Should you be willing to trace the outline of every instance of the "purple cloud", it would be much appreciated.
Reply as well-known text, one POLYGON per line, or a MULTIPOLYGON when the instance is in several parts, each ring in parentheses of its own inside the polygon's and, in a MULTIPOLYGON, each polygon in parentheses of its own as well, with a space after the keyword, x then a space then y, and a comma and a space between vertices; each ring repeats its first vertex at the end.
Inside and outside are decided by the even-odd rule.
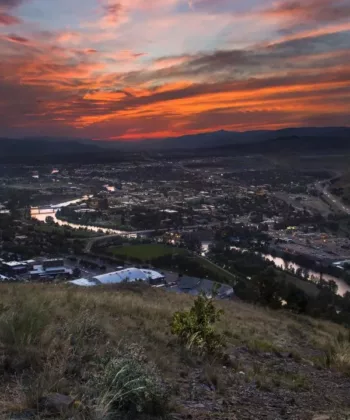
POLYGON ((0 11, 0 25, 8 26, 21 23, 21 20, 18 18, 14 16, 10 15, 6 13, 1 13, 0 11))

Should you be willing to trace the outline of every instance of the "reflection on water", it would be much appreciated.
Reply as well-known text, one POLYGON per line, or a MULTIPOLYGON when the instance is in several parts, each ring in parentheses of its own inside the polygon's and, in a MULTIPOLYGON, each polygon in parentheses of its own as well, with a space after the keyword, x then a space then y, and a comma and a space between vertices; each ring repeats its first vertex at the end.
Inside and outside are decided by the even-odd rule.
POLYGON ((100 232, 107 234, 113 234, 117 235, 118 234, 122 236, 127 236, 131 234, 129 233, 117 230, 107 228, 91 226, 87 225, 74 224, 66 221, 61 220, 56 217, 56 212, 53 213, 47 214, 32 214, 32 218, 33 218, 40 221, 45 222, 48 216, 53 218, 54 222, 61 226, 70 226, 71 228, 78 229, 86 229, 91 231, 100 232))
MULTIPOLYGON (((113 234, 127 237, 131 237, 135 235, 135 232, 133 233, 122 231, 106 228, 84 225, 70 223, 57 218, 56 213, 60 208, 86 200, 93 196, 86 196, 79 199, 50 206, 53 210, 53 212, 48 214, 49 213, 38 214, 38 208, 33 208, 31 212, 31 217, 40 221, 45 222, 47 217, 49 216, 53 218, 54 222, 61 226, 69 226, 75 229, 85 229, 97 232, 101 232, 107 234, 113 234)), ((321 277, 321 273, 311 270, 309 270, 292 262, 288 262, 279 257, 273 257, 272 255, 268 254, 257 253, 266 259, 275 263, 276 267, 286 270, 291 270, 295 271, 299 269, 306 270, 308 273, 310 280, 319 280, 321 277)), ((335 281, 338 286, 338 294, 343 295, 350 290, 350 286, 343 280, 326 274, 322 274, 322 278, 327 281, 335 281)), ((210 242, 202 243, 204 253, 208 251, 210 242)), ((248 252, 248 250, 233 246, 232 249, 244 252, 248 252)))
POLYGON ((100 232, 107 234, 113 234, 123 236, 130 236, 131 234, 127 232, 107 228, 85 225, 76 224, 61 220, 57 218, 57 212, 60 208, 69 206, 69 205, 78 203, 87 200, 93 196, 84 196, 82 198, 70 201, 49 206, 53 211, 49 213, 41 213, 43 214, 38 213, 39 208, 31 208, 31 217, 35 219, 40 221, 45 222, 47 217, 52 217, 55 223, 61 226, 69 226, 75 229, 86 229, 91 231, 100 232))
MULTIPOLYGON (((350 286, 343 280, 330 275, 324 274, 311 270, 305 268, 295 263, 286 261, 282 258, 278 257, 274 257, 270 254, 256 253, 267 260, 273 262, 277 267, 287 271, 296 271, 301 269, 308 273, 308 279, 316 281, 320 279, 322 274, 323 280, 328 281, 333 280, 338 286, 338 294, 343 296, 346 292, 350 292, 350 286)), ((237 247, 230 247, 233 249, 244 252, 248 252, 248 250, 237 247)))

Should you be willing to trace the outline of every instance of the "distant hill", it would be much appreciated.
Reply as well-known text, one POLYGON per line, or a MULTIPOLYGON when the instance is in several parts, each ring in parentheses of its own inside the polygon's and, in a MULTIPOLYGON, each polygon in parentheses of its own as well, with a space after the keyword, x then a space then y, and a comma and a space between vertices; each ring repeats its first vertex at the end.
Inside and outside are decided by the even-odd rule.
MULTIPOLYGON (((135 142, 125 142, 120 141, 110 142, 100 142, 105 147, 113 148, 116 147, 127 150, 148 150, 152 149, 161 150, 181 149, 184 150, 212 148, 235 145, 250 146, 253 144, 269 141, 274 141, 279 142, 279 138, 283 140, 283 148, 288 142, 289 138, 292 143, 297 139, 301 140, 300 148, 305 148, 302 143, 308 143, 305 139, 311 139, 311 145, 314 144, 315 139, 320 139, 323 147, 327 146, 327 139, 336 140, 342 140, 346 139, 350 142, 350 128, 342 127, 307 128, 290 128, 273 131, 266 130, 256 131, 238 132, 221 130, 213 132, 154 140, 152 139, 135 142)), ((272 142, 270 147, 274 147, 272 142)))
POLYGON ((223 150, 239 153, 245 152, 262 154, 269 153, 290 153, 295 154, 306 153, 310 154, 327 153, 332 153, 348 151, 350 152, 350 128, 347 132, 337 132, 321 135, 294 135, 275 137, 259 142, 249 144, 232 144, 219 147, 215 147, 212 149, 224 151, 223 150))
POLYGON ((76 140, 69 140, 59 139, 55 140, 47 138, 32 138, 18 139, 0 138, 0 149, 1 157, 8 156, 17 156, 21 155, 30 156, 35 156, 53 154, 61 154, 70 153, 74 154, 83 152, 86 153, 90 152, 92 153, 101 150, 101 147, 97 144, 83 144, 76 140))
POLYGON ((222 153, 237 154, 292 153, 321 153, 350 151, 350 128, 342 127, 328 127, 326 128, 292 128, 274 131, 255 131, 241 132, 219 131, 179 137, 135 142, 117 141, 97 141, 77 139, 34 138, 16 139, 0 138, 0 163, 38 162, 43 163, 59 162, 100 163, 143 157, 145 152, 183 156, 196 155, 217 155, 222 153))
MULTIPOLYGON (((16 139, 0 138, 0 163, 56 163, 77 162, 86 163, 95 162, 102 154, 102 160, 108 159, 110 152, 97 143, 93 142, 83 142, 76 140, 53 139, 47 138, 36 138, 16 139)), ((116 149, 113 155, 117 156, 118 152, 116 149)))

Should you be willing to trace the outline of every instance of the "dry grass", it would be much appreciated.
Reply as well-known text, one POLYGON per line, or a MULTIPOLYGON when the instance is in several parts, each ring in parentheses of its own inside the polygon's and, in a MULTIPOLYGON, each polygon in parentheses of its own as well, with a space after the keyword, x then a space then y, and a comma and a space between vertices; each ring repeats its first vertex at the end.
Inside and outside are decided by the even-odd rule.
MULTIPOLYGON (((28 408, 36 408, 41 397, 52 392, 68 394, 81 401, 83 407, 87 407, 91 401, 89 386, 92 377, 98 376, 105 362, 118 356, 122 348, 127 352, 129 347, 135 345, 143 348, 148 361, 157 365, 163 379, 175 387, 180 375, 187 375, 187 369, 191 369, 190 360, 184 361, 184 354, 170 333, 170 324, 173 313, 179 310, 189 309, 193 302, 192 297, 170 293, 140 285, 88 289, 76 289, 64 286, 22 285, 0 285, 0 372, 2 376, 0 383, 0 415, 6 411, 18 411, 28 408)), ((267 310, 237 302, 218 302, 217 306, 225 311, 218 328, 225 336, 229 349, 242 345, 257 352, 262 352, 282 350, 301 354, 303 358, 308 358, 308 348, 322 348, 325 342, 334 342, 340 333, 345 335, 345 330, 334 324, 267 310)), ((337 349, 334 366, 349 365, 349 343, 345 342, 337 349)), ((206 383, 216 389, 221 389, 220 379, 215 372, 215 365, 210 365, 203 373, 206 383)), ((290 380, 298 386, 303 381, 301 377, 290 380)), ((89 418, 85 411, 84 418, 89 418)))
POLYGON ((314 361, 316 365, 322 368, 333 368, 349 376, 350 376, 350 337, 339 333, 338 336, 334 337, 330 340, 323 341, 322 345, 323 353, 318 357, 316 357, 314 361))

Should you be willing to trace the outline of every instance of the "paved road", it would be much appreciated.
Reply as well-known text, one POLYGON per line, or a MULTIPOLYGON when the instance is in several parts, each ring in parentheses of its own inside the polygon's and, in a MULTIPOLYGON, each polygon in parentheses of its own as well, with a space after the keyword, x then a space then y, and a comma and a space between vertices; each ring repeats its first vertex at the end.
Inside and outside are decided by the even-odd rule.
POLYGON ((319 182, 315 184, 316 189, 323 194, 323 195, 331 205, 340 211, 347 214, 348 215, 350 215, 350 208, 345 205, 339 198, 330 193, 329 189, 329 185, 323 181, 324 182, 319 182))

